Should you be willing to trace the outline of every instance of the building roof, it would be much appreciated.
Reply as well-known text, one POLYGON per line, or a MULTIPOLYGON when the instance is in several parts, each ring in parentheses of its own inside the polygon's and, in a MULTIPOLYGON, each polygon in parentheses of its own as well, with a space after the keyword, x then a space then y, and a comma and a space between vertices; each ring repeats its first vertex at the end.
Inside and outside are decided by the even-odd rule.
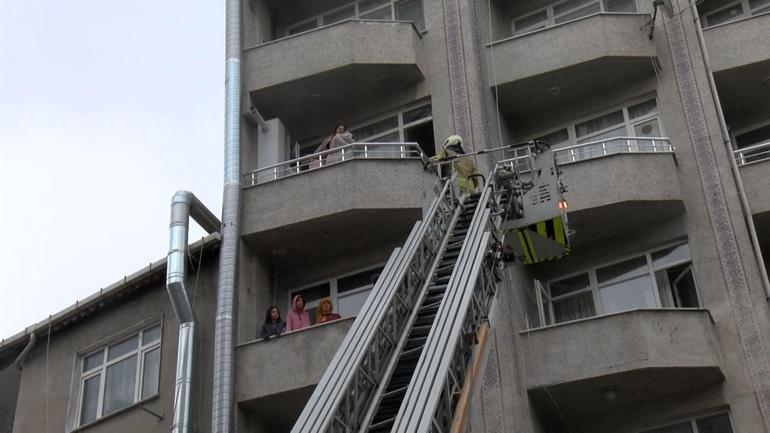
MULTIPOLYGON (((63 328, 104 308, 114 300, 123 297, 140 289, 148 287, 152 283, 165 278, 167 257, 162 258, 108 286, 91 295, 36 323, 26 327, 23 331, 4 339, 0 340, 0 369, 8 362, 8 358, 14 358, 27 342, 30 334, 34 332, 38 338, 48 334, 49 330, 54 331, 63 328)), ((222 236, 218 233, 212 233, 189 245, 190 253, 198 252, 207 247, 218 247, 222 236)))

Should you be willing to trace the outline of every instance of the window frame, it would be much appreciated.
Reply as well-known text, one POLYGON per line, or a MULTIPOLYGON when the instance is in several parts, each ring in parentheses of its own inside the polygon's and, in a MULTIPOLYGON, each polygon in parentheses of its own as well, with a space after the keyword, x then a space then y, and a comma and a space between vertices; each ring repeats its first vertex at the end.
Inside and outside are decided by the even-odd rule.
POLYGON ((573 0, 560 0, 539 8, 524 13, 510 18, 510 29, 513 36, 518 36, 558 25, 565 24, 580 19, 599 14, 619 14, 640 13, 640 0, 633 0, 636 8, 636 12, 611 12, 606 10, 606 0, 592 0, 561 13, 557 15, 555 11, 555 7, 573 0), (529 26, 517 31, 515 22, 543 12, 545 9, 547 17, 545 21, 541 21, 534 25, 529 26), (587 15, 557 23, 556 20, 595 3, 599 3, 599 11, 587 14, 587 15))
MULTIPOLYGON (((621 126, 625 127, 625 134, 620 136, 637 137, 635 127, 640 124, 653 120, 657 120, 660 136, 665 138, 665 132, 659 107, 659 99, 656 94, 648 94, 644 96, 632 99, 626 102, 579 118, 566 124, 551 128, 529 135, 524 141, 540 139, 565 130, 567 131, 567 140, 556 143, 549 143, 554 150, 570 146, 591 142, 594 138, 621 126), (577 136, 577 125, 602 117, 620 110, 623 114, 623 122, 590 133, 580 137, 577 136), (629 108, 650 100, 655 100, 655 110, 634 118, 630 117, 629 108)), ((570 162, 578 161, 584 159, 590 159, 577 154, 570 157, 570 162)))
MULTIPOLYGON (((284 27, 280 32, 281 37, 286 37, 338 23, 347 20, 355 19, 368 20, 393 21, 401 21, 397 19, 397 4, 403 0, 388 0, 386 4, 370 8, 362 11, 360 5, 364 0, 356 0, 345 3, 345 4, 290 24, 284 27), (354 15, 348 18, 328 24, 323 23, 324 17, 352 6, 354 7, 354 15), (385 9, 390 9, 390 19, 361 18, 361 15, 367 15, 385 9), (295 33, 291 33, 292 30, 312 22, 316 22, 316 27, 295 33)), ((424 9, 423 0, 419 0, 424 19, 424 9)), ((424 28, 417 28, 421 32, 425 30, 424 28)))
POLYGON ((697 421, 707 418, 719 415, 726 415, 733 433, 736 432, 732 418, 729 410, 720 410, 722 411, 711 412, 701 415, 673 422, 658 425, 638 432, 639 433, 653 433, 657 430, 678 425, 679 424, 690 423, 692 433, 701 433, 697 425, 697 421))
MULTIPOLYGON (((341 297, 338 288, 338 280, 358 274, 379 270, 380 274, 386 264, 383 262, 380 264, 371 266, 347 273, 337 275, 331 278, 322 279, 294 288, 286 290, 286 298, 287 312, 291 310, 293 294, 317 286, 327 283, 329 284, 329 293, 328 297, 331 301, 335 308, 334 312, 339 313, 339 299, 361 293, 365 291, 369 291, 374 287, 373 283, 365 285, 343 292, 341 297)), ((313 308, 317 308, 320 302, 320 299, 309 301, 305 300, 305 311, 313 308)), ((356 316, 347 316, 351 318, 356 316)))
MULTIPOLYGON (((424 99, 387 113, 383 113, 359 123, 349 126, 348 129, 353 135, 356 142, 370 142, 397 132, 398 136, 397 142, 404 142, 407 129, 416 126, 433 121, 432 101, 424 99), (396 126, 369 136, 356 136, 355 131, 393 117, 397 118, 396 126), (408 122, 404 122, 404 114, 412 110, 428 106, 431 110, 431 115, 408 122)), ((297 157, 311 155, 318 145, 326 136, 315 137, 299 145, 299 149, 296 150, 297 157)))
POLYGON ((705 23, 704 28, 708 28, 731 23, 742 19, 760 15, 770 13, 770 4, 766 4, 756 8, 752 8, 749 0, 737 0, 715 9, 702 14, 702 19, 705 23), (709 17, 735 6, 736 5, 740 5, 742 10, 741 14, 730 19, 716 24, 709 23, 709 17))
POLYGON ((72 424, 74 428, 67 431, 84 427, 99 422, 141 402, 153 399, 160 395, 160 389, 162 358, 163 320, 155 320, 131 327, 125 331, 93 345, 77 353, 75 376, 78 385, 77 391, 74 395, 76 399, 76 408, 72 424), (104 413, 107 369, 133 356, 136 356, 136 362, 132 402, 124 407, 119 408, 108 414, 104 413), (156 384, 157 390, 154 394, 142 398, 142 391, 145 368, 145 356, 154 350, 158 350, 158 379, 156 384), (84 401, 83 400, 86 380, 99 376, 99 387, 97 401, 96 415, 94 419, 86 422, 82 422, 84 401), (109 348, 133 337, 137 337, 137 347, 109 361, 109 348), (84 372, 84 360, 89 357, 102 351, 102 359, 100 365, 84 372), (144 332, 157 327, 159 332, 158 339, 149 343, 144 344, 144 332))
POLYGON ((660 298, 660 290, 655 274, 660 271, 672 268, 689 263, 692 271, 695 295, 698 305, 702 306, 702 300, 699 292, 695 267, 693 263, 691 250, 689 259, 683 259, 670 262, 662 266, 655 266, 652 258, 653 254, 681 245, 687 245, 689 250, 689 241, 681 240, 666 243, 662 245, 606 262, 577 271, 549 278, 541 286, 545 289, 537 295, 543 298, 549 309, 541 313, 541 318, 545 320, 543 326, 553 325, 571 322, 571 320, 556 322, 553 302, 569 298, 587 292, 591 292, 595 313, 592 317, 598 317, 619 312, 605 312, 605 307, 601 304, 600 289, 611 284, 600 285, 598 282, 597 271, 615 265, 641 257, 645 257, 645 264, 644 271, 635 271, 632 276, 627 276, 621 281, 626 281, 644 275, 649 276, 655 302, 655 306, 648 308, 663 309, 690 309, 694 307, 664 307, 660 298), (588 274, 589 287, 553 297, 551 291, 551 284, 588 274))

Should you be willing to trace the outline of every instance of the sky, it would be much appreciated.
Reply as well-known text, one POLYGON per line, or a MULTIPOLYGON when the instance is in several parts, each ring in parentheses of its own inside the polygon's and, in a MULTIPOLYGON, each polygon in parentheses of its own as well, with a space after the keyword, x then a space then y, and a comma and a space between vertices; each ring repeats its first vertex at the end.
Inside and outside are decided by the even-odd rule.
MULTIPOLYGON (((136 0, 118 2, 107 0, 0 0, 0 225, 3 231, 0 246, 0 339, 8 337, 167 255, 169 208, 171 195, 181 189, 192 191, 216 215, 221 215, 223 166, 224 70, 224 1, 136 0)), ((192 222, 190 236, 191 241, 206 234, 192 222)))

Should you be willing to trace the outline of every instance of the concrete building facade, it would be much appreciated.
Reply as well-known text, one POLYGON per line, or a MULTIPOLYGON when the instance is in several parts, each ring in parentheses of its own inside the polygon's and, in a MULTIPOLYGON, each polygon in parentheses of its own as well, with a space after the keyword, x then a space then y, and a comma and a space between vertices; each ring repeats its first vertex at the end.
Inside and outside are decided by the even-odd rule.
MULTIPOLYGON (((552 144, 566 184, 573 249, 568 257, 529 266, 517 262, 504 269, 473 389, 467 426, 474 432, 770 433, 770 313, 766 272, 770 251, 770 2, 721 0, 648 2, 640 0, 316 0, 245 0, 243 4, 243 57, 241 149, 242 196, 235 361, 236 432, 288 433, 322 376, 394 248, 400 246, 424 210, 435 175, 425 172, 419 154, 434 156, 448 135, 461 134, 467 150, 477 151, 540 138, 552 144), (295 294, 303 294, 312 319, 320 298, 329 297, 343 318, 268 340, 257 339, 266 309, 276 304, 285 314, 295 294), (342 150, 318 154, 320 142, 342 122, 356 139, 342 150)), ((173 415, 177 325, 162 281, 166 261, 162 260, 0 343, 0 432, 97 431, 166 431, 173 415)), ((191 430, 210 431, 212 367, 218 236, 212 235, 191 246, 188 287, 200 333, 195 341, 191 430)), ((475 158, 483 174, 509 155, 500 151, 475 158)))

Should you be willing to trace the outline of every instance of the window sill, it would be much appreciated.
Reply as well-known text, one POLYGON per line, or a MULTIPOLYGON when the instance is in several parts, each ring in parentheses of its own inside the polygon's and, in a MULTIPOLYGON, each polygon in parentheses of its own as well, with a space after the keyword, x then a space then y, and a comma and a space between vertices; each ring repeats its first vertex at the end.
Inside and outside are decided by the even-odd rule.
POLYGON ((108 420, 135 409, 140 409, 140 406, 144 405, 149 402, 159 399, 159 394, 155 394, 155 395, 120 409, 114 412, 88 423, 67 431, 67 433, 73 433, 83 431, 92 427, 100 424, 108 420))

